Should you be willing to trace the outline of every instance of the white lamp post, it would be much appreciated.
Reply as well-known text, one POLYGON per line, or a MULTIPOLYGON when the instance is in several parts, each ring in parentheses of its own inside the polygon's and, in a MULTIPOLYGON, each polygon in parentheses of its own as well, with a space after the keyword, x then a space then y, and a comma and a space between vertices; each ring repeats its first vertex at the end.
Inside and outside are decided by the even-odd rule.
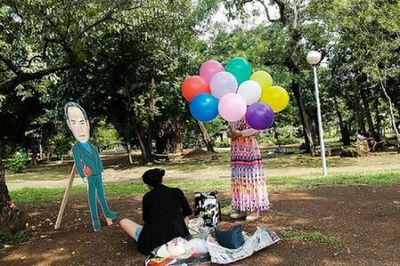
POLYGON ((321 55, 319 52, 315 51, 310 51, 307 55, 306 59, 309 64, 313 67, 314 78, 315 90, 315 95, 317 106, 317 112, 319 129, 320 149, 322 162, 323 172, 323 176, 327 176, 327 169, 326 164, 325 149, 323 135, 322 121, 320 105, 319 94, 317 75, 316 66, 321 60, 321 55))

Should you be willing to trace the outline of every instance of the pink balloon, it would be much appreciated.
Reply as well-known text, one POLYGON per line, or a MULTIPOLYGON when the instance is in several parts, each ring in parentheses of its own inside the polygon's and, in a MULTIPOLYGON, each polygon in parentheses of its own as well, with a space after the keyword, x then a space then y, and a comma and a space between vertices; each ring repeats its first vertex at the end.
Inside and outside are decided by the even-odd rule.
POLYGON ((221 98, 218 105, 218 110, 221 117, 227 121, 232 122, 238 121, 239 120, 243 118, 246 113, 247 106, 244 98, 238 94, 232 93, 228 93, 221 98))
POLYGON ((222 64, 215 60, 208 60, 202 64, 200 68, 199 75, 209 83, 214 75, 219 72, 224 71, 224 68, 222 64))

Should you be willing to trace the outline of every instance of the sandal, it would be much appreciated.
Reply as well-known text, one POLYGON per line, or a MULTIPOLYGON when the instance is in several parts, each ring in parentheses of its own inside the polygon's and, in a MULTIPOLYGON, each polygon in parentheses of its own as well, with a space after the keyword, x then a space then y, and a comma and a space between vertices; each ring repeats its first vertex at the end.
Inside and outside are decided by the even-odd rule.
POLYGON ((259 217, 259 213, 255 213, 253 212, 246 216, 246 221, 251 221, 249 222, 254 221, 258 219, 259 219, 260 215, 259 217))
POLYGON ((233 213, 229 216, 233 219, 238 219, 246 217, 246 213, 244 212, 242 213, 233 213))

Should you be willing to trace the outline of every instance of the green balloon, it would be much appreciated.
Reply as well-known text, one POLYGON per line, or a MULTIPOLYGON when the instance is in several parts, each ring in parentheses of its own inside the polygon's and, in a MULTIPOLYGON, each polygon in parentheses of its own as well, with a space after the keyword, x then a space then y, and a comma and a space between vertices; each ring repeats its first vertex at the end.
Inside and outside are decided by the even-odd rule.
POLYGON ((238 84, 240 84, 245 81, 249 79, 252 73, 252 69, 250 64, 246 59, 239 57, 235 57, 230 60, 227 64, 225 68, 225 71, 229 72, 234 75, 238 82, 238 84))

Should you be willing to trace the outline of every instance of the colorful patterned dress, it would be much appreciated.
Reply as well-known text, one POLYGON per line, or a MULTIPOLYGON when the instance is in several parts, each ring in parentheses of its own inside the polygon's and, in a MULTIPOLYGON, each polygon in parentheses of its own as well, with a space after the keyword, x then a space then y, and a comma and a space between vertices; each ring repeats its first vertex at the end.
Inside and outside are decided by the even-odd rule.
MULTIPOLYGON (((264 168, 259 147, 255 136, 249 136, 233 139, 231 142, 231 159, 232 175, 231 179, 232 185, 232 209, 238 212, 246 212, 265 211, 269 209, 268 193, 266 188, 266 184, 264 176, 264 168)), ((243 131, 242 133, 249 131, 250 127, 244 119, 234 122, 228 123, 232 132, 236 130, 243 131)))

